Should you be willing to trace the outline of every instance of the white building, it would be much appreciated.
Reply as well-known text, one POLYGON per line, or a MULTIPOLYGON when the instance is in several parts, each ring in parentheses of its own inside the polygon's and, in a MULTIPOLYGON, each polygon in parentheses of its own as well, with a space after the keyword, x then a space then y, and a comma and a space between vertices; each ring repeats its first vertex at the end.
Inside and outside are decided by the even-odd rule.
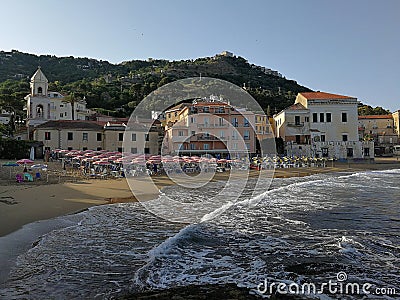
POLYGON ((307 93, 298 93, 295 104, 275 115, 274 119, 276 127, 276 136, 282 138, 287 144, 287 151, 288 155, 304 155, 316 157, 326 157, 340 159, 354 158, 356 159, 373 157, 374 149, 372 142, 360 142, 358 134, 358 103, 357 98, 321 92, 309 92, 307 93))
POLYGON ((74 108, 72 108, 72 104, 66 101, 65 96, 58 92, 54 92, 48 91, 48 81, 46 77, 43 73, 40 67, 38 69, 32 77, 30 83, 30 93, 24 98, 27 102, 27 126, 32 128, 51 120, 87 120, 89 115, 91 115, 93 112, 86 108, 86 100, 77 100, 74 104, 74 108))

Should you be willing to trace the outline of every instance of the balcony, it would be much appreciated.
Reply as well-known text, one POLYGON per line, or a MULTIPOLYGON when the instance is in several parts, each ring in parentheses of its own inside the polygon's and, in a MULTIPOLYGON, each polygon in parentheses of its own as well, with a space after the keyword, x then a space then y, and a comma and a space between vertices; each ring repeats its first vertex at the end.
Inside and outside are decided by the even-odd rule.
POLYGON ((208 136, 203 136, 199 135, 201 136, 196 136, 198 142, 199 141, 226 141, 230 138, 225 136, 224 137, 210 136, 212 135, 208 136))
POLYGON ((292 127, 304 127, 305 123, 304 125, 304 122, 289 122, 288 121, 287 126, 292 127))
POLYGON ((197 124, 198 128, 223 128, 228 126, 228 124, 215 124, 205 123, 203 124, 197 124))

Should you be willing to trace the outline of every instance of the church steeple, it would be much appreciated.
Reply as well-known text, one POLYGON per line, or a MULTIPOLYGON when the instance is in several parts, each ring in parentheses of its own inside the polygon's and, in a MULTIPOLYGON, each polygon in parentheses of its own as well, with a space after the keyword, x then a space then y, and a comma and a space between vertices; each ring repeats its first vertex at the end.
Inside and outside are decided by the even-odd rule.
POLYGON ((47 97, 48 91, 48 81, 46 77, 41 70, 41 69, 40 65, 37 70, 33 76, 32 77, 30 83, 31 92, 31 96, 42 96, 47 97))

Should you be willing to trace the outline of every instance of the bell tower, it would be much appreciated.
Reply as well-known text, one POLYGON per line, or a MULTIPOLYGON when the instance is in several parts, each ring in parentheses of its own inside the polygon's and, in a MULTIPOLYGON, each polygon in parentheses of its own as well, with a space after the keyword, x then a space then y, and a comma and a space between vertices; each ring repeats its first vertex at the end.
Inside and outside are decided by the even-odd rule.
POLYGON ((48 81, 46 77, 41 70, 41 69, 40 65, 37 70, 33 76, 32 77, 30 83, 30 88, 31 90, 30 95, 34 97, 47 97, 48 93, 48 81))

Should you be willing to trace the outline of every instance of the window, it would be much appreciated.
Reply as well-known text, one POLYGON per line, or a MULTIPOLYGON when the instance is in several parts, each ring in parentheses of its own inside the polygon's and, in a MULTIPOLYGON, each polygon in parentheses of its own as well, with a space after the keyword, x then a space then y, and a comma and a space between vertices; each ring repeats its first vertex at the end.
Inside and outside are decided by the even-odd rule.
POLYGON ((38 94, 42 94, 43 92, 42 87, 38 87, 38 94))
POLYGON ((51 140, 51 133, 49 132, 45 132, 45 140, 51 140))
POLYGON ((244 140, 249 140, 250 138, 250 134, 249 130, 245 130, 244 133, 243 138, 244 136, 244 140))
POLYGON ((97 141, 102 141, 102 134, 101 133, 97 133, 96 136, 97 141))
POLYGON ((295 116, 295 125, 300 125, 300 116, 295 116))
POLYGON ((146 154, 150 154, 150 148, 144 148, 144 153, 146 154))
POLYGON ((149 141, 149 134, 145 134, 145 141, 149 141))
POLYGON ((307 117, 309 116, 305 117, 305 122, 309 122, 309 117, 307 117))
POLYGON ((67 150, 70 151, 72 150, 72 147, 68 147, 67 150))
POLYGON ((190 117, 190 123, 195 123, 196 122, 195 117, 190 117))
POLYGON ((250 143, 245 143, 246 148, 249 150, 250 148, 250 143))
POLYGON ((118 139, 119 141, 123 141, 123 135, 125 134, 121 133, 118 133, 118 139))
POLYGON ((208 106, 204 106, 203 109, 204 114, 205 113, 209 113, 209 107, 208 106))
POLYGON ((117 150, 119 152, 123 152, 123 148, 122 147, 118 147, 117 150))
POLYGON ((131 152, 132 154, 136 154, 137 152, 137 148, 135 147, 136 148, 131 148, 131 152))
POLYGON ((73 132, 68 132, 67 135, 67 140, 73 140, 73 132))
POLYGON ((221 130, 220 133, 220 138, 224 138, 225 136, 225 132, 221 130))
POLYGON ((45 151, 50 151, 52 149, 49 147, 45 147, 45 151))
POLYGON ((348 135, 346 134, 342 134, 342 141, 346 142, 347 140, 348 142, 348 135))
POLYGON ((238 139, 238 135, 237 131, 233 131, 232 134, 232 138, 233 140, 237 140, 238 139))
POLYGON ((323 148, 321 149, 322 151, 322 157, 328 157, 329 154, 328 149, 329 148, 323 148))
POLYGON ((180 130, 179 132, 178 130, 178 136, 182 136, 180 137, 184 136, 184 131, 180 130))
POLYGON ((63 118, 64 114, 63 116, 63 113, 60 113, 60 117, 63 118))
POLYGON ((96 147, 98 148, 95 150, 100 151, 102 150, 102 147, 96 147))
POLYGON ((347 113, 346 112, 342 112, 342 122, 347 122, 347 113))
POLYGON ((325 116, 324 113, 320 113, 320 122, 325 122, 324 117, 325 116))
POLYGON ((132 133, 131 135, 131 139, 132 141, 136 141, 137 138, 136 133, 132 133))
POLYGON ((318 114, 317 113, 313 113, 313 121, 314 123, 318 122, 318 114))
POLYGON ((196 150, 195 144, 191 143, 190 146, 190 150, 196 150))
POLYGON ((232 117, 232 124, 234 127, 238 127, 238 120, 235 116, 233 119, 232 117))
POLYGON ((204 124, 207 125, 209 124, 209 118, 208 117, 204 117, 204 124))
POLYGON ((60 108, 64 107, 64 105, 62 104, 60 104, 60 108))
POLYGON ((368 156, 369 158, 370 154, 369 148, 364 148, 364 156, 368 156))
POLYGON ((223 126, 224 124, 224 118, 219 118, 219 126, 223 126))
POLYGON ((168 118, 171 118, 171 113, 168 113, 168 118))
POLYGON ((296 135, 295 138, 296 143, 299 144, 300 144, 300 135, 296 135))
POLYGON ((209 144, 203 144, 203 149, 205 150, 209 150, 209 144))
POLYGON ((177 112, 176 113, 175 111, 174 116, 177 117, 177 112))
POLYGON ((238 143, 233 143, 232 146, 233 149, 236 150, 238 149, 238 143))
POLYGON ((248 119, 244 118, 244 127, 249 127, 249 123, 248 119))
POLYGON ((325 142, 326 140, 326 136, 325 135, 321 135, 320 138, 321 142, 325 142))
POLYGON ((347 148, 347 157, 353 157, 353 148, 347 148))
POLYGON ((196 134, 196 132, 195 131, 191 131, 191 136, 195 136, 196 134))
POLYGON ((225 111, 224 107, 219 107, 218 113, 219 112, 220 113, 224 113, 225 111))
POLYGON ((326 113, 326 122, 332 122, 332 117, 331 113, 326 113))
POLYGON ((82 135, 82 140, 84 141, 88 141, 88 133, 85 133, 85 131, 82 135))
POLYGON ((82 147, 84 148, 81 150, 85 151, 89 148, 85 147, 82 147))

